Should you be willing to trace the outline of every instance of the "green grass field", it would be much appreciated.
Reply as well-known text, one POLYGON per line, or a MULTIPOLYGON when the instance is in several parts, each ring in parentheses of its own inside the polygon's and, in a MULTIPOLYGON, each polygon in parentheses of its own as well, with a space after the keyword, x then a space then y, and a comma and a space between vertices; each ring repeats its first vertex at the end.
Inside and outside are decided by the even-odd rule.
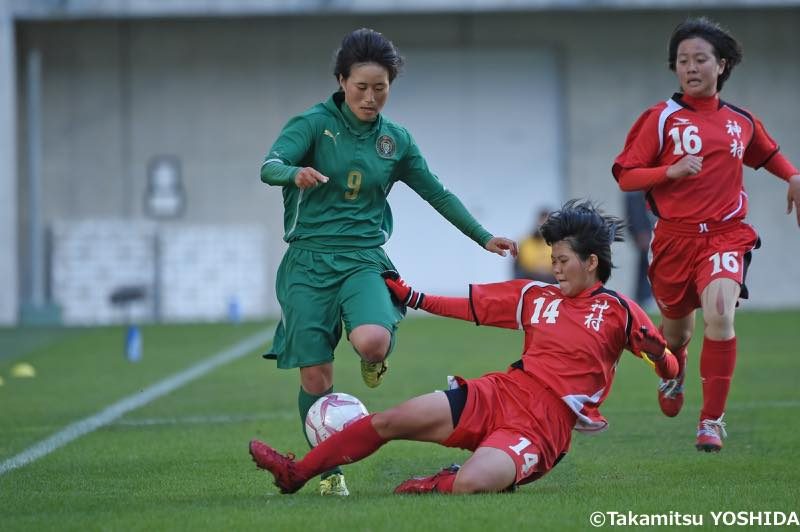
MULTIPOLYGON (((726 416, 730 436, 721 454, 697 453, 692 445, 700 398, 698 363, 699 336, 691 346, 685 410, 674 420, 661 416, 655 398, 656 378, 644 363, 625 353, 604 412, 610 421, 609 431, 595 436, 575 435, 571 452, 548 476, 509 495, 399 497, 391 494, 394 485, 415 474, 431 474, 443 466, 464 460, 468 453, 423 443, 391 442, 370 458, 345 468, 351 497, 333 500, 317 496, 315 480, 294 496, 280 496, 267 475, 254 467, 247 452, 248 441, 256 436, 285 451, 306 452, 295 407, 299 377, 295 371, 279 371, 252 351, 24 465, 0 473, 0 531, 79 530, 236 530, 297 531, 380 530, 588 530, 591 512, 700 514, 707 529, 713 526, 711 511, 800 512, 799 353, 800 312, 743 313, 738 316, 739 360, 726 416)), ((144 355, 140 363, 128 363, 122 355, 123 328, 57 329, 0 329, 0 465, 76 422, 94 416, 122 399, 146 392, 151 386, 222 351, 265 328, 263 323, 143 327, 144 355), (37 369, 36 378, 12 378, 9 369, 23 360, 37 369)), ((374 391, 361 383, 357 359, 347 343, 339 346, 336 367, 336 389, 358 395, 372 411, 384 409, 406 398, 445 386, 445 375, 456 373, 469 377, 502 368, 519 357, 521 334, 437 318, 405 320, 385 383, 374 391)))

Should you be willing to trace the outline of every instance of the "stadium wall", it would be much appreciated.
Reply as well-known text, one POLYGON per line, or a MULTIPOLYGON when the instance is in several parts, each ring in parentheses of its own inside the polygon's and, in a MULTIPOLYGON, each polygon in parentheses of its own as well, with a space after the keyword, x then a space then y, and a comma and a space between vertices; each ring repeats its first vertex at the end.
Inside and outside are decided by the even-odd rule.
MULTIPOLYGON (((143 219, 148 165, 154 157, 171 154, 180 158, 188 205, 181 223, 214 224, 258 223, 266 227, 267 313, 275 314, 274 273, 283 250, 281 194, 261 184, 257 175, 264 154, 288 117, 325 98, 335 87, 330 70, 332 52, 343 34, 358 26, 371 26, 387 34, 401 48, 544 48, 557 53, 560 78, 563 152, 552 155, 563 159, 563 198, 578 196, 599 200, 609 210, 622 213, 622 197, 610 175, 610 164, 622 145, 628 128, 644 108, 670 95, 678 86, 666 66, 666 41, 671 30, 689 12, 661 11, 562 12, 346 16, 299 16, 250 18, 90 20, 17 23, 17 110, 25 109, 24 58, 30 49, 39 49, 43 57, 43 212, 46 223, 93 218, 143 219)), ((800 165, 800 109, 795 104, 800 68, 795 52, 800 48, 800 9, 723 10, 706 13, 730 27, 745 45, 745 60, 724 90, 724 97, 758 114, 793 162, 800 165)), ((797 307, 800 303, 800 269, 794 265, 800 251, 797 224, 785 215, 785 184, 765 172, 745 172, 751 207, 750 220, 763 235, 764 245, 756 255, 748 280, 752 295, 748 308, 797 307)), ((630 248, 619 245, 612 287, 631 292, 634 258, 630 248)), ((496 109, 495 121, 514 121, 514 101, 505 101, 501 78, 494 93, 486 94, 486 105, 496 109)), ((19 216, 18 235, 25 235, 25 165, 20 163, 19 180, 18 195, 19 216)), ((19 158, 25 155, 24 116, 18 116, 19 158)), ((447 105, 447 93, 439 101, 418 103, 429 108, 435 128, 436 106, 447 105)), ((23 241, 18 258, 21 279, 26 273, 27 250, 23 241)), ((392 116, 391 99, 384 112, 402 123, 403 116, 392 116)), ((423 278, 411 280, 434 292, 423 278)), ((446 182, 459 179, 441 170, 446 182)), ((393 90, 403 91, 401 77, 393 90)), ((529 221, 534 213, 518 213, 529 221)), ((503 186, 499 176, 491 186, 503 186)))

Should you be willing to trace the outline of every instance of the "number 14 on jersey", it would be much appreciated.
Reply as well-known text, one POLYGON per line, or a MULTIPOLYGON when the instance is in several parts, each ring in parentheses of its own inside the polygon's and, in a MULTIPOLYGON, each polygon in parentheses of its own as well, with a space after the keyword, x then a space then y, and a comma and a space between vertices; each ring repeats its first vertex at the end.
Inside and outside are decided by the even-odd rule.
POLYGON ((536 298, 538 299, 533 300, 534 308, 531 318, 531 324, 538 324, 543 317, 545 323, 554 323, 559 314, 558 308, 563 299, 555 299, 549 302, 546 307, 547 299, 543 297, 536 298))

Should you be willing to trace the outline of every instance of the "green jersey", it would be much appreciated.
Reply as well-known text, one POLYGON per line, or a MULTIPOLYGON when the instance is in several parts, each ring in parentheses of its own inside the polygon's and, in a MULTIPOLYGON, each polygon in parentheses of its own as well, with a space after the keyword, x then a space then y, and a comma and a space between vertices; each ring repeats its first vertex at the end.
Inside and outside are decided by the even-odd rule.
POLYGON ((332 97, 290 120, 272 147, 261 168, 261 180, 268 184, 283 187, 284 213, 284 240, 294 246, 313 251, 352 250, 382 246, 392 234, 392 214, 386 198, 395 182, 404 182, 462 232, 483 247, 493 237, 468 211, 457 197, 445 188, 436 176, 431 172, 413 139, 406 129, 380 116, 373 122, 361 122, 344 103, 344 93, 335 93, 332 97), (303 167, 312 167, 330 179, 327 183, 301 190, 294 183, 294 176, 303 167))

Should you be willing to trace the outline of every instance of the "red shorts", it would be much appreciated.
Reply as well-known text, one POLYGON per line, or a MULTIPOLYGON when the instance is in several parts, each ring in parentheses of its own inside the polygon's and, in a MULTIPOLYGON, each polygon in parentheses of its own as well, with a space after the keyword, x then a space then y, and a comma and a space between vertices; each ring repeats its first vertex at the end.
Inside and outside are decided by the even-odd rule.
POLYGON ((442 443, 446 446, 462 448, 473 451, 480 447, 492 447, 503 451, 513 459, 517 468, 515 484, 524 484, 538 479, 554 467, 558 460, 568 451, 576 416, 563 401, 531 375, 520 369, 512 369, 505 373, 489 373, 478 379, 465 380, 458 378, 460 384, 467 387, 467 399, 459 422, 451 436, 442 443))
POLYGON ((713 224, 681 224, 658 220, 651 245, 652 257, 648 272, 653 294, 663 316, 672 319, 682 318, 701 306, 700 295, 711 281, 722 278, 732 279, 742 286, 741 298, 747 298, 747 291, 744 284, 752 250, 759 246, 759 238, 753 227, 738 220, 713 224))

